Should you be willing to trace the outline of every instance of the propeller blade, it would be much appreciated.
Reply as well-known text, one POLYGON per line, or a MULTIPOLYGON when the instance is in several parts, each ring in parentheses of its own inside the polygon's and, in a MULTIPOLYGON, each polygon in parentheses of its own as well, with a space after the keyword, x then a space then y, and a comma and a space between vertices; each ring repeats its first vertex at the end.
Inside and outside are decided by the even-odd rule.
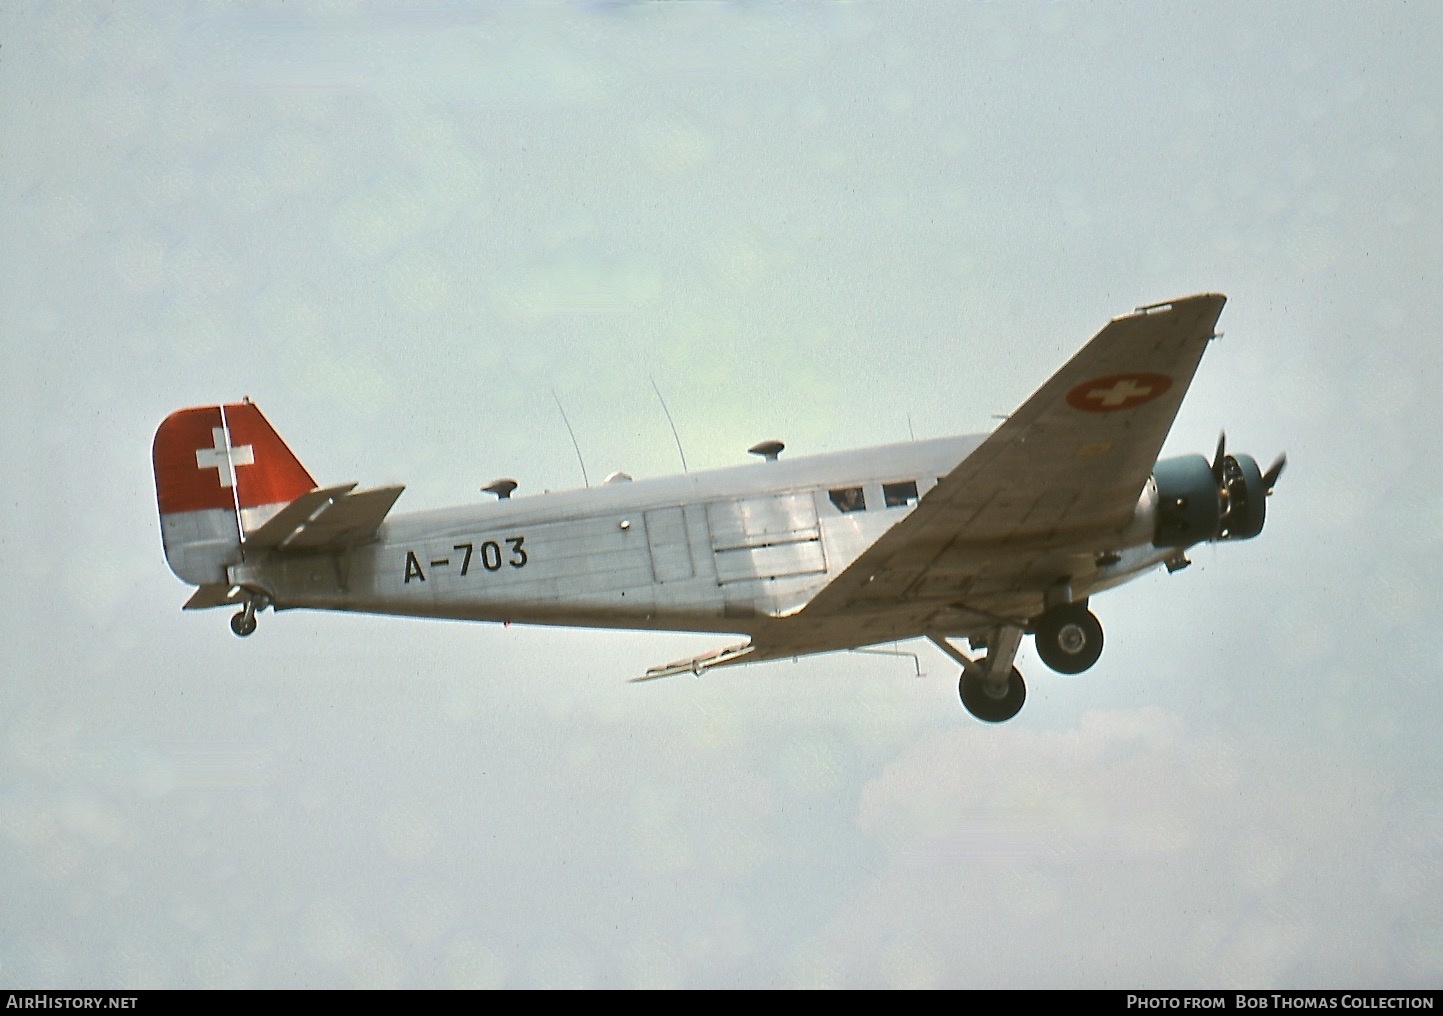
POLYGON ((1225 432, 1221 430, 1212 466, 1212 471, 1217 483, 1222 484, 1224 476, 1225 450, 1226 437, 1225 432))
POLYGON ((1283 472, 1287 462, 1287 455, 1283 452, 1268 469, 1261 480, 1268 496, 1272 493, 1277 481, 1283 472))

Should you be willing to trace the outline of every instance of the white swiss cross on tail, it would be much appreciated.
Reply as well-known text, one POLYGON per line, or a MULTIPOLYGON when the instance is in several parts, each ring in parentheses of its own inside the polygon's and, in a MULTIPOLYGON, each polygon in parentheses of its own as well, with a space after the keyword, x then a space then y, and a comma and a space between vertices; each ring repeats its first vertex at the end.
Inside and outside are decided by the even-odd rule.
POLYGON ((188 408, 170 414, 157 430, 153 449, 158 505, 162 516, 198 511, 222 510, 233 514, 236 510, 284 504, 314 488, 314 480, 253 404, 245 402, 188 408))
POLYGON ((230 489, 234 486, 233 466, 254 465, 253 445, 244 445, 227 448, 226 431, 222 428, 212 428, 212 447, 197 449, 195 454, 198 469, 203 470, 213 468, 217 470, 219 483, 222 488, 230 489))
POLYGON ((1164 374, 1138 372, 1105 376, 1082 382, 1068 391, 1066 401, 1072 408, 1089 412, 1109 412, 1134 408, 1152 400, 1166 392, 1172 385, 1172 378, 1164 374))

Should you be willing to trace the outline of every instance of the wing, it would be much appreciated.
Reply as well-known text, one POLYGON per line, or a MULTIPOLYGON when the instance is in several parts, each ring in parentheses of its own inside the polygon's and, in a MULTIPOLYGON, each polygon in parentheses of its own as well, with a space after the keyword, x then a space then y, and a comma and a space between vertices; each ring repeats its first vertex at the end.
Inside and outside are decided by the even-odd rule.
POLYGON ((945 628, 1028 618, 1040 605, 1041 594, 1057 580, 1075 577, 1130 526, 1138 500, 1224 306, 1223 295, 1203 294, 1147 307, 1113 320, 929 493, 912 513, 887 532, 792 619, 830 627, 849 619, 854 647, 945 628))

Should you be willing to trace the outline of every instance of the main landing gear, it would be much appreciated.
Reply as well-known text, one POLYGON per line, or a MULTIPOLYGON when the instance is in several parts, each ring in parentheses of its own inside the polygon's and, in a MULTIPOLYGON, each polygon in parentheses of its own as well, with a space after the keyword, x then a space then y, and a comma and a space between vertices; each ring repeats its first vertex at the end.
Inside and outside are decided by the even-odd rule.
POLYGON ((1055 671, 1066 674, 1079 674, 1095 664, 1103 650, 1103 634, 1101 624, 1083 603, 1074 603, 1054 607, 1037 618, 1033 623, 1035 648, 1045 664, 1055 671))
POLYGON ((959 694, 964 707, 977 719, 991 723, 1005 722, 1015 716, 1025 702, 1026 688, 1021 674, 1013 664, 1023 633, 1022 629, 1014 626, 1000 626, 990 630, 985 639, 987 654, 981 662, 975 661, 954 647, 943 637, 929 636, 930 640, 945 653, 961 664, 963 669, 959 684, 959 694))
MULTIPOLYGON (((1021 710, 1026 698, 1025 682, 1013 662, 1025 631, 1018 625, 999 625, 970 640, 974 648, 985 648, 986 654, 981 661, 973 659, 952 645, 945 637, 932 635, 928 639, 962 666, 959 694, 964 707, 977 719, 990 723, 1000 723, 1012 718, 1021 710)), ((1037 652, 1051 669, 1066 674, 1082 673, 1097 662, 1103 647, 1102 626, 1083 602, 1055 605, 1031 623, 1037 652)))

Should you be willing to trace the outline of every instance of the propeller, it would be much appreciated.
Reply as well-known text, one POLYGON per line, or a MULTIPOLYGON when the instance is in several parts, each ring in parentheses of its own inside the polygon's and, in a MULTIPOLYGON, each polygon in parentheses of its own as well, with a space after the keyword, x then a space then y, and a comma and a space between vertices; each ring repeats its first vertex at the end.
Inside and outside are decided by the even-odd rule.
MULTIPOLYGON (((1220 431, 1212 466, 1213 475, 1221 487, 1225 482, 1226 476, 1226 431, 1220 431)), ((1267 495, 1271 495, 1287 464, 1287 457, 1284 451, 1263 474, 1262 481, 1267 495)))
POLYGON ((1271 495, 1278 480, 1282 474, 1287 462, 1287 457, 1284 451, 1272 464, 1263 475, 1262 482, 1267 495, 1271 495))
POLYGON ((1220 432, 1211 468, 1214 480, 1217 484, 1219 512, 1218 534, 1220 538, 1251 538, 1261 530, 1265 514, 1265 498, 1271 494, 1286 465, 1286 454, 1282 454, 1261 476, 1255 460, 1249 455, 1232 456, 1227 453, 1225 432, 1220 432))

